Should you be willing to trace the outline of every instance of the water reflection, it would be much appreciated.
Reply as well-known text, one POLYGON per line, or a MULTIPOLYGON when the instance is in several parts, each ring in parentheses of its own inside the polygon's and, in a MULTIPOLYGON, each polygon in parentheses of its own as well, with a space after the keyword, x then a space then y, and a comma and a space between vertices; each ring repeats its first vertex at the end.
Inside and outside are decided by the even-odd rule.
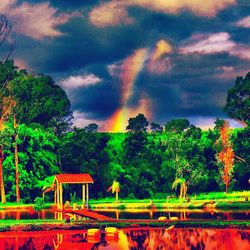
POLYGON ((172 228, 168 230, 167 228, 132 228, 128 229, 123 229, 119 230, 119 236, 117 237, 108 236, 103 233, 99 239, 91 238, 87 238, 87 230, 79 231, 67 231, 35 232, 18 232, 17 234, 11 233, 0 233, 0 249, 6 250, 11 249, 30 249, 34 250, 47 249, 66 249, 70 250, 77 249, 102 250, 100 249, 127 250, 135 250, 139 249, 152 250, 162 249, 177 250, 189 249, 194 250, 201 250, 203 249, 214 250, 218 249, 223 250, 246 250, 250 249, 250 230, 224 229, 216 229, 172 228))
POLYGON ((102 209, 98 209, 97 212, 113 218, 122 219, 157 219, 160 217, 165 217, 168 219, 171 217, 177 217, 182 220, 239 220, 250 220, 250 214, 249 210, 245 210, 223 211, 212 209, 214 210, 190 210, 186 209, 178 210, 167 210, 145 209, 136 209, 126 210, 108 209, 106 210, 102 209))
MULTIPOLYGON (((120 219, 157 219, 162 216, 167 218, 173 217, 177 217, 182 220, 195 220, 199 219, 210 220, 250 220, 250 211, 248 210, 221 211, 217 210, 169 210, 145 209, 144 210, 140 209, 126 210, 112 209, 102 210, 94 210, 99 213, 113 218, 120 219)), ((15 219, 13 220, 28 219, 66 219, 66 217, 52 209, 45 209, 38 211, 31 209, 25 210, 0 210, 0 220, 15 219)))

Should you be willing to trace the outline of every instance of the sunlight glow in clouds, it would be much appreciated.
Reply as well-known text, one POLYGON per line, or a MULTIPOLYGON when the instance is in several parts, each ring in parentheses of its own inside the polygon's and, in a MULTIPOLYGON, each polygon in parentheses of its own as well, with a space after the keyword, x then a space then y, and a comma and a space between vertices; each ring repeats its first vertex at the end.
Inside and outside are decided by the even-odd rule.
POLYGON ((244 59, 250 60, 250 47, 247 46, 236 42, 232 40, 229 34, 225 32, 219 32, 221 33, 207 34, 196 34, 192 36, 191 37, 179 50, 181 54, 191 54, 195 53, 204 54, 213 54, 226 52, 231 55, 234 56, 244 59))
POLYGON ((122 2, 110 2, 99 6, 95 8, 90 12, 89 17, 91 23, 100 28, 108 26, 114 26, 120 24, 129 24, 133 23, 133 19, 128 16, 127 10, 122 2))
POLYGON ((65 79, 61 80, 61 82, 60 82, 63 87, 67 89, 75 89, 80 87, 84 87, 97 84, 97 83, 101 82, 101 79, 93 74, 85 74, 83 75, 75 76, 71 76, 65 79))
POLYGON ((71 17, 76 15, 76 13, 70 14, 58 14, 58 9, 50 6, 49 2, 40 3, 34 4, 30 4, 24 1, 18 5, 18 0, 0 0, 0 13, 6 15, 14 27, 14 30, 19 33, 33 38, 39 40, 40 40, 46 37, 55 37, 63 34, 57 29, 57 26, 67 23, 71 17))
POLYGON ((95 25, 99 27, 113 26, 120 24, 129 24, 134 21, 128 16, 127 8, 134 6, 143 8, 147 9, 151 11, 159 12, 169 14, 177 14, 185 10, 191 11, 196 15, 200 16, 211 17, 215 16, 218 12, 232 5, 236 4, 236 0, 218 0, 220 1, 210 0, 203 1, 199 0, 121 0, 111 0, 113 1, 103 3, 93 9, 89 14, 90 22, 95 25))
POLYGON ((151 73, 162 74, 166 72, 170 69, 171 69, 171 64, 169 58, 166 58, 166 55, 170 54, 172 52, 172 48, 170 44, 164 40, 162 39, 157 42, 155 47, 150 57, 150 60, 148 64, 148 69, 151 73))
POLYGON ((250 28, 250 16, 248 16, 240 20, 236 23, 236 26, 240 27, 249 28, 250 28))
POLYGON ((230 36, 229 34, 225 32, 221 32, 221 33, 199 35, 195 35, 190 38, 188 44, 180 49, 180 52, 183 54, 195 53, 196 52, 203 54, 211 54, 221 52, 225 52, 229 51, 233 48, 234 48, 235 44, 234 42, 230 40, 230 36))

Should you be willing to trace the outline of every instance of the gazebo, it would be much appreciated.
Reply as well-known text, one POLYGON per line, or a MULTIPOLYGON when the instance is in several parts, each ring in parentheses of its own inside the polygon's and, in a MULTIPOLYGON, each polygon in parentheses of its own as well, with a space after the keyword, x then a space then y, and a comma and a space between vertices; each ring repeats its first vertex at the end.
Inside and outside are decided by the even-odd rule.
POLYGON ((55 186, 55 202, 57 206, 57 209, 63 209, 63 184, 82 184, 82 200, 83 208, 84 208, 86 203, 88 206, 89 196, 89 184, 93 184, 94 182, 92 178, 89 174, 83 173, 85 174, 61 174, 55 175, 55 179, 54 179, 53 183, 55 186))

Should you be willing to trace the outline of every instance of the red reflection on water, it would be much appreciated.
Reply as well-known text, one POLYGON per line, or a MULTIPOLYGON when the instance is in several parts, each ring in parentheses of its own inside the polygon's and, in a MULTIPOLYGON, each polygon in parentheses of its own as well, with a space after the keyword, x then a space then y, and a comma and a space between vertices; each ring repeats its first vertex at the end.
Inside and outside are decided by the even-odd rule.
POLYGON ((164 230, 160 229, 158 230, 150 231, 150 234, 147 230, 137 231, 131 231, 127 232, 127 236, 129 244, 129 249, 145 249, 149 250, 158 249, 172 249, 176 250, 189 249, 204 249, 213 250, 217 249, 224 250, 234 250, 232 249, 246 250, 250 249, 250 231, 248 230, 244 231, 232 229, 180 229, 164 230))
POLYGON ((88 240, 86 233, 86 230, 78 231, 52 231, 32 232, 0 233, 0 250, 15 249, 30 249, 34 250, 47 249, 65 249, 69 250, 78 249, 109 249, 134 250, 138 249, 153 250, 159 249, 186 250, 200 250, 204 249, 209 250, 239 250, 246 250, 250 249, 250 230, 226 229, 214 229, 178 228, 166 229, 160 228, 131 228, 119 230, 119 238, 106 237, 104 233, 101 238, 96 241, 88 240))

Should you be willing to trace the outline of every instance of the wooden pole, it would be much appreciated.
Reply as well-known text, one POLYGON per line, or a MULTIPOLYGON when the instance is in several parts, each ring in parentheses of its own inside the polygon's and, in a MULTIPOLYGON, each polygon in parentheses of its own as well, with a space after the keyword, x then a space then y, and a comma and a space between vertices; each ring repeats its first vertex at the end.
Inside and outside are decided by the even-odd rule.
POLYGON ((60 209, 60 201, 59 200, 60 192, 59 188, 60 190, 59 184, 57 181, 57 208, 60 209))
POLYGON ((82 206, 83 210, 85 207, 85 196, 86 198, 85 189, 85 184, 83 184, 82 187, 82 204, 83 208, 82 206))
POLYGON ((60 183, 60 206, 62 210, 63 208, 63 192, 62 183, 60 183))
POLYGON ((86 186, 86 203, 88 209, 89 197, 89 188, 87 183, 86 186))
POLYGON ((56 192, 57 188, 55 182, 54 184, 54 203, 56 206, 56 192))

